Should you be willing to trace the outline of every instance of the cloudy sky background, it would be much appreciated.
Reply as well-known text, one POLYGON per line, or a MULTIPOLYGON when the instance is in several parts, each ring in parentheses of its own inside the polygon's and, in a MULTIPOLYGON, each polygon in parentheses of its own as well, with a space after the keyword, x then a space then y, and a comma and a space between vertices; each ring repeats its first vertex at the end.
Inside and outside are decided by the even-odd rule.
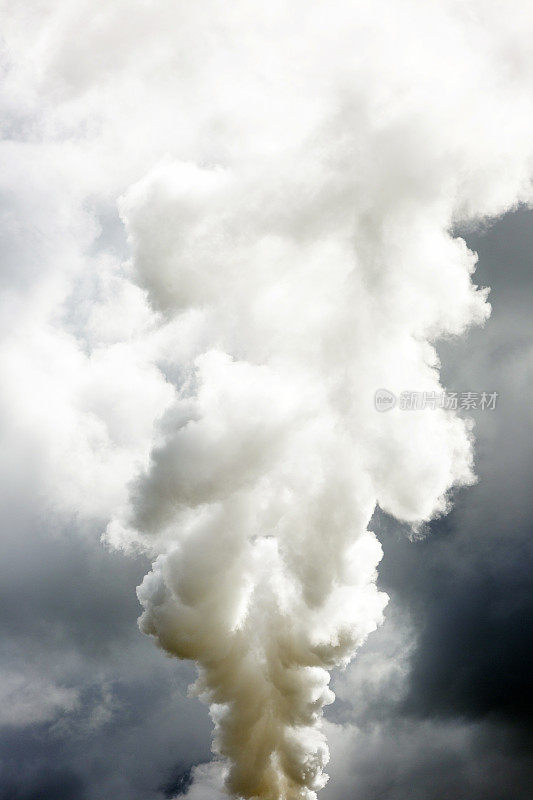
MULTIPOLYGON (((132 19, 119 2, 109 16, 81 3, 53 14, 45 3, 28 3, 23 10, 2 3, 5 35, 1 186, 2 266, 2 530, 0 568, 0 705, 1 749, 0 800, 103 800, 154 800, 187 794, 193 800, 211 800, 221 792, 220 771, 210 766, 212 724, 205 706, 186 692, 195 675, 192 665, 166 657, 136 626, 140 610, 135 591, 151 565, 145 555, 110 551, 100 540, 136 463, 142 462, 151 444, 153 422, 168 401, 168 386, 157 367, 173 382, 172 337, 153 328, 147 300, 125 267, 130 251, 116 199, 167 153, 231 158, 232 137, 244 126, 255 147, 267 149, 280 130, 257 125, 261 103, 242 87, 228 113, 204 117, 206 87, 197 79, 204 56, 200 45, 175 58, 163 33, 168 13, 176 25, 195 30, 196 16, 180 4, 178 23, 165 3, 158 21, 140 3, 132 19), (177 118, 168 101, 178 96, 187 111, 177 118), (242 105, 253 105, 250 123, 242 105), (109 438, 97 421, 105 417, 109 438)), ((337 702, 326 710, 331 780, 319 796, 327 800, 529 799, 532 785, 531 746, 532 561, 531 538, 533 461, 531 424, 533 213, 523 206, 490 223, 484 220, 456 230, 479 255, 475 283, 491 287, 492 316, 485 325, 439 345, 442 384, 450 389, 499 392, 497 410, 474 412, 477 485, 455 491, 452 513, 431 523, 420 537, 379 509, 371 522, 384 550, 377 585, 391 597, 383 623, 346 670, 332 676, 337 702)), ((501 57, 511 72, 516 114, 524 113, 523 129, 509 120, 517 152, 532 130, 520 101, 532 89, 523 6, 513 3, 501 57)), ((517 166, 504 160, 486 179, 504 186, 492 206, 514 205, 517 166)), ((480 120, 488 119, 496 98, 488 90, 480 120)), ((343 124, 349 126, 358 115, 348 103, 343 124)), ((231 86, 238 69, 238 60, 223 79, 231 86)), ((531 163, 520 153, 516 159, 527 173, 531 163)), ((483 150, 482 127, 472 133, 483 150)), ((291 114, 283 102, 275 114, 291 114)))

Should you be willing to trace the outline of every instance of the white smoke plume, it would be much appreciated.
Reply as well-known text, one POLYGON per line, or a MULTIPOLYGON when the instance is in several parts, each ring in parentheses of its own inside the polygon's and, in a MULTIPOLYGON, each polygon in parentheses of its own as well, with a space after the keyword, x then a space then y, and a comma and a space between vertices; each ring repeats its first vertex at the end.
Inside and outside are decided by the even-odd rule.
MULTIPOLYGON (((20 188, 21 163, 54 164, 46 203, 64 208, 52 232, 50 267, 26 290, 42 310, 20 339, 10 331, 1 362, 11 380, 15 363, 36 364, 52 408, 62 367, 69 364, 61 392, 62 436, 50 431, 45 467, 56 506, 112 516, 105 539, 117 548, 140 548, 156 559, 139 590, 142 629, 171 655, 198 663, 195 692, 209 703, 215 727, 214 751, 227 765, 226 789, 232 796, 268 800, 312 800, 327 781, 328 748, 321 724, 323 708, 335 699, 328 686, 330 670, 347 664, 381 620, 387 599, 375 586, 381 547, 368 525, 376 506, 416 526, 447 510, 450 488, 474 481, 471 429, 449 410, 377 414, 372 403, 376 389, 439 391, 439 365, 434 345, 440 337, 457 335, 488 318, 487 291, 472 284, 476 260, 453 227, 498 215, 531 198, 533 97, 532 13, 523 2, 388 0, 296 2, 92 2, 28 3, 27 14, 3 2, 8 57, 3 101, 15 185, 20 188), (101 243, 100 255, 91 254, 94 220, 117 202, 131 254, 124 264, 101 243), (63 313, 92 269, 99 282, 74 327, 63 313), (46 364, 47 347, 58 354, 57 363, 46 364)), ((15 419, 20 403, 15 394, 7 412, 15 419)), ((31 396, 23 412, 31 416, 39 403, 31 396)), ((38 437, 47 442, 45 414, 38 437)))

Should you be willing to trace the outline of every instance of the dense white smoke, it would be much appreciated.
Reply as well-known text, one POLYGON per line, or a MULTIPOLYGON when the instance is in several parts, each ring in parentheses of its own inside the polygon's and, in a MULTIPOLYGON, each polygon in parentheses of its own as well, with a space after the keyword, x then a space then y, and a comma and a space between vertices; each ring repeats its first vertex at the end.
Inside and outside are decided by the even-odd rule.
MULTIPOLYGON (((210 704, 215 728, 214 751, 228 763, 227 788, 235 796, 268 800, 310 800, 325 783, 328 748, 320 726, 323 707, 335 699, 328 686, 330 669, 347 664, 370 632, 380 623, 387 598, 375 588, 381 547, 368 525, 376 505, 415 526, 446 510, 450 488, 473 481, 471 428, 451 411, 375 412, 375 389, 439 391, 436 339, 459 334, 488 317, 487 293, 471 284, 476 258, 453 232, 455 223, 493 216, 531 198, 533 138, 531 25, 520 2, 389 0, 316 3, 126 2, 29 3, 27 15, 5 3, 8 67, 3 102, 11 117, 8 132, 14 166, 12 185, 20 188, 29 157, 33 176, 41 164, 56 163, 40 193, 61 214, 47 234, 51 249, 36 285, 27 277, 27 294, 41 304, 20 338, 9 332, 1 366, 11 382, 18 374, 14 364, 39 364, 41 398, 26 397, 25 415, 37 414, 40 441, 46 441, 46 416, 36 408, 57 408, 57 378, 62 373, 60 437, 51 432, 45 465, 55 506, 114 516, 105 537, 112 545, 153 554, 156 562, 140 588, 141 627, 170 654, 198 662, 196 692, 210 704), (132 257, 124 264, 101 242, 95 256, 93 219, 102 220, 117 201, 132 257), (84 309, 73 322, 67 313, 92 269, 99 285, 84 294, 84 309)), ((16 420, 20 400, 16 395, 6 413, 16 420)))

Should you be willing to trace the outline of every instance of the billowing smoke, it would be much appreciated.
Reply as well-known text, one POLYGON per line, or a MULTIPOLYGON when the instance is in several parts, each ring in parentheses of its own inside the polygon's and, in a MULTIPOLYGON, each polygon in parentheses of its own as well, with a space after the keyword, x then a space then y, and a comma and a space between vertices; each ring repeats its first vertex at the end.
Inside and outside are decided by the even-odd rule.
MULTIPOLYGON (((345 665, 380 621, 387 598, 375 588, 381 546, 367 527, 376 504, 401 519, 417 524, 445 510, 450 487, 472 481, 471 437, 467 424, 448 411, 377 415, 372 402, 375 389, 439 391, 438 364, 433 343, 440 336, 458 334, 487 317, 486 293, 470 283, 476 257, 451 232, 455 218, 497 212, 525 189, 497 135, 497 159, 487 140, 484 87, 486 61, 468 46, 463 26, 451 18, 443 31, 441 17, 409 3, 399 12, 387 3, 325 20, 325 9, 303 13, 304 28, 279 41, 263 19, 248 22, 259 37, 258 47, 238 52, 243 73, 257 65, 253 83, 244 78, 255 103, 247 129, 238 124, 232 134, 243 139, 238 151, 216 163, 166 160, 122 195, 119 208, 129 236, 135 277, 158 312, 174 322, 177 351, 171 358, 178 380, 176 398, 161 420, 149 467, 135 479, 122 525, 160 555, 138 592, 144 611, 139 624, 170 654, 198 662, 199 677, 193 689, 210 704, 215 728, 214 751, 230 762, 227 785, 232 794, 248 798, 310 798, 324 785, 328 748, 320 727, 323 708, 335 698, 328 686, 330 669, 345 665), (260 141, 260 120, 277 129, 275 141, 260 141), (270 71, 279 77, 272 90, 270 71)), ((132 534, 114 523, 110 538, 130 542, 132 534)), ((499 105, 493 97, 489 111, 498 113, 499 105)))
POLYGON ((377 414, 373 402, 376 389, 441 392, 435 342, 487 320, 487 292, 471 282, 477 258, 454 233, 456 226, 494 216, 531 199, 533 58, 523 2, 392 0, 270 3, 205 0, 196 4, 118 2, 63 5, 12 25, 12 52, 32 41, 32 60, 15 72, 13 87, 26 86, 28 109, 35 93, 46 99, 42 132, 49 148, 67 140, 62 171, 74 177, 82 203, 117 203, 128 237, 130 262, 115 267, 98 262, 102 275, 116 274, 84 324, 92 382, 77 381, 72 392, 80 412, 105 421, 106 433, 66 441, 56 460, 76 447, 95 453, 98 474, 118 483, 107 541, 126 550, 139 548, 156 559, 138 592, 144 610, 139 625, 169 654, 198 663, 198 678, 193 690, 209 704, 215 728, 214 750, 227 766, 227 789, 234 796, 270 800, 310 800, 325 785, 328 747, 320 725, 324 707, 335 699, 328 685, 331 670, 346 665, 380 621, 388 598, 375 587, 381 547, 368 526, 376 506, 416 527, 447 510, 451 488, 473 482, 472 430, 466 421, 447 409, 377 414))
MULTIPOLYGON (((377 201, 364 193, 356 169, 330 145, 330 129, 280 164, 256 162, 239 170, 166 163, 123 196, 120 209, 129 232, 137 276, 157 308, 181 321, 175 335, 179 343, 194 329, 193 347, 173 363, 180 376, 177 397, 160 424, 149 468, 134 481, 126 521, 160 555, 138 593, 145 610, 140 625, 169 653, 199 663, 196 691, 212 705, 216 752, 230 760, 228 788, 242 797, 307 798, 324 785, 328 750, 319 726, 323 707, 335 699, 328 687, 330 669, 347 663, 368 634, 380 623, 386 598, 374 585, 381 547, 367 527, 376 504, 402 518, 416 523, 444 510, 449 486, 472 480, 469 430, 464 422, 447 412, 376 414, 372 394, 381 384, 399 392, 404 385, 439 390, 435 353, 428 340, 441 333, 456 333, 486 316, 485 292, 476 292, 469 282, 474 260, 462 242, 449 238, 442 218, 410 192, 400 193, 393 208, 357 208, 377 201)), ((390 172, 420 168, 415 162, 388 165, 379 181, 404 181, 390 172)), ((110 536, 132 538, 113 525, 110 536)))

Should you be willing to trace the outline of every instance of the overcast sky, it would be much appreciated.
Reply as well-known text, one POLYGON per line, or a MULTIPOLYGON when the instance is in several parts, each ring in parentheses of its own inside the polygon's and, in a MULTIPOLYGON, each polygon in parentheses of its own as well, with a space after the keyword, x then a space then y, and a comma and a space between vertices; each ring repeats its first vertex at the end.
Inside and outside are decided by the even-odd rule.
POLYGON ((342 800, 529 800, 533 783, 531 716, 533 577, 532 303, 533 299, 533 62, 530 45, 533 20, 524 3, 440 2, 426 12, 421 2, 337 3, 334 14, 305 14, 302 3, 266 11, 237 2, 230 12, 217 3, 53 3, 0 3, 3 25, 0 214, 1 539, 0 549, 0 800, 142 800, 223 798, 225 789, 270 800, 342 800), (498 393, 495 409, 376 412, 372 394, 378 389, 498 393), (193 692, 198 660, 203 683, 193 692))

